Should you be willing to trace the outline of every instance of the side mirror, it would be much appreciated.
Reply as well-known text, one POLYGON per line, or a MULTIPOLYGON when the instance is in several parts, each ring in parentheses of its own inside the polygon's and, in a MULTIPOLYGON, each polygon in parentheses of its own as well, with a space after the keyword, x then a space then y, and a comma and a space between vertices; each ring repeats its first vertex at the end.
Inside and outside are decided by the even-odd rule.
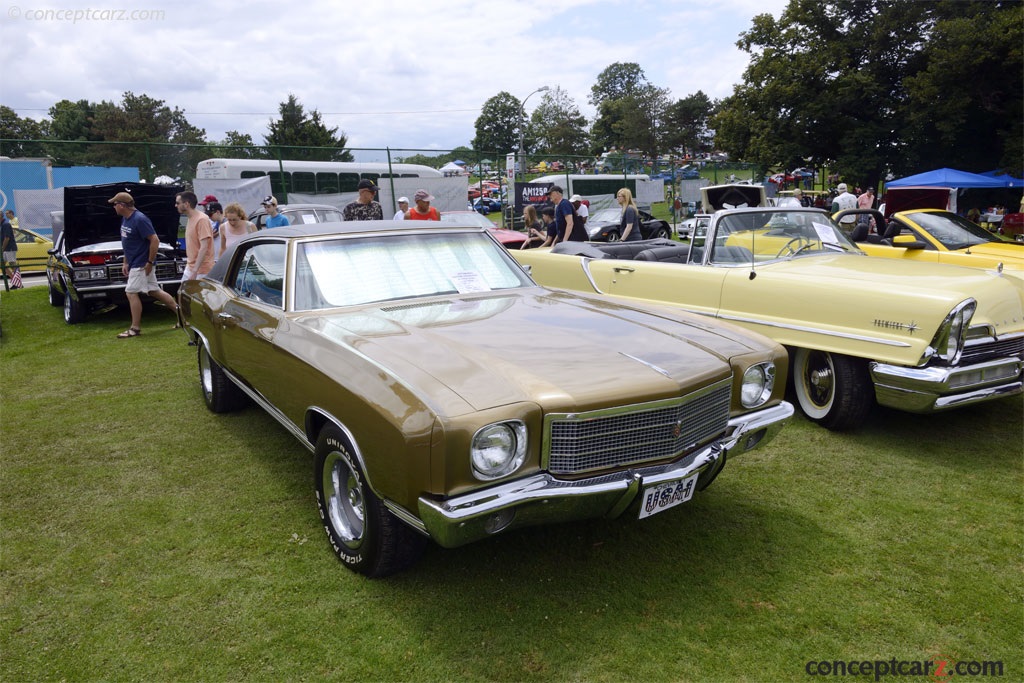
POLYGON ((915 250, 924 249, 926 246, 924 242, 915 239, 914 235, 898 235, 892 239, 892 246, 903 248, 910 250, 915 250))

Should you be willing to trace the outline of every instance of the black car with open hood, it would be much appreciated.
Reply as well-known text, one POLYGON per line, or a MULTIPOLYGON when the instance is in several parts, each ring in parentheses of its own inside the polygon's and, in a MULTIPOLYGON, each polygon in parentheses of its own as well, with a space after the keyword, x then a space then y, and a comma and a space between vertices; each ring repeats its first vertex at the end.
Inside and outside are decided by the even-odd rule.
POLYGON ((127 279, 123 272, 124 258, 120 232, 122 219, 114 210, 108 200, 119 192, 128 192, 134 199, 136 208, 150 219, 159 238, 160 245, 155 267, 158 281, 165 291, 176 294, 186 263, 185 256, 176 246, 181 216, 175 206, 175 196, 183 191, 182 187, 128 182, 85 186, 64 187, 64 210, 51 213, 54 243, 47 266, 50 305, 63 306, 65 320, 69 325, 81 322, 88 313, 127 301, 124 292, 127 279))

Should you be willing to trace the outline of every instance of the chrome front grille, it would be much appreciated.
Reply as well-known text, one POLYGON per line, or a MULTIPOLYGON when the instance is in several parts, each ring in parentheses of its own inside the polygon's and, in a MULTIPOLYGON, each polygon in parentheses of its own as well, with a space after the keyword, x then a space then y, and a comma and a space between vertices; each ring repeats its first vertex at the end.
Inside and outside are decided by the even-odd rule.
POLYGON ((547 469, 554 474, 573 474, 613 469, 677 457, 724 433, 728 424, 731 395, 731 380, 724 380, 714 385, 680 398, 582 413, 549 415, 545 420, 544 457, 547 469))
MULTIPOLYGON (((174 261, 158 261, 155 267, 156 271, 156 276, 159 281, 174 280, 180 280, 181 276, 174 261)), ((123 273, 122 264, 111 264, 107 266, 107 276, 110 282, 125 284, 127 283, 127 278, 123 273)))
POLYGON ((963 351, 959 365, 968 365, 1003 358, 1015 358, 1024 359, 1024 334, 1010 337, 1004 337, 998 340, 981 343, 974 343, 968 342, 963 351))

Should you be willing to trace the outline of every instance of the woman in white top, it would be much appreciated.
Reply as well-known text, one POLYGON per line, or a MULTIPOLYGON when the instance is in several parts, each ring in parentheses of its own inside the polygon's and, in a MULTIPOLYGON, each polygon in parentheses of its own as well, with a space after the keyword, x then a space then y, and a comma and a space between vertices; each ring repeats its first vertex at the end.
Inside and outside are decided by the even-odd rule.
POLYGON ((247 220, 244 208, 239 203, 231 203, 224 209, 225 220, 220 227, 220 248, 217 254, 218 258, 232 245, 247 235, 256 231, 255 225, 247 220))

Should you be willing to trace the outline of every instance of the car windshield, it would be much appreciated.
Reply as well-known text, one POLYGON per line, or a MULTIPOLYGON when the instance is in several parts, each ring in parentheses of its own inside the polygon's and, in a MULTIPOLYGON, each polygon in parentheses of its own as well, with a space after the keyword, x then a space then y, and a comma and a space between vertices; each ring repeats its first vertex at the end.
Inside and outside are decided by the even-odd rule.
POLYGON ((620 222, 622 210, 618 208, 605 208, 590 214, 588 221, 591 224, 599 222, 616 223, 620 222))
POLYGON ((965 219, 955 214, 947 212, 907 212, 906 217, 916 223, 949 250, 957 250, 976 245, 999 241, 984 229, 965 219))
POLYGON ((802 211, 743 211, 725 216, 717 223, 710 261, 717 264, 737 264, 759 262, 781 258, 790 258, 798 254, 849 252, 861 253, 826 214, 820 212, 802 211))
POLYGON ((504 251, 483 233, 432 233, 340 238, 303 242, 297 249, 295 287, 295 310, 313 310, 427 296, 481 292, 529 286, 533 284, 504 251))

